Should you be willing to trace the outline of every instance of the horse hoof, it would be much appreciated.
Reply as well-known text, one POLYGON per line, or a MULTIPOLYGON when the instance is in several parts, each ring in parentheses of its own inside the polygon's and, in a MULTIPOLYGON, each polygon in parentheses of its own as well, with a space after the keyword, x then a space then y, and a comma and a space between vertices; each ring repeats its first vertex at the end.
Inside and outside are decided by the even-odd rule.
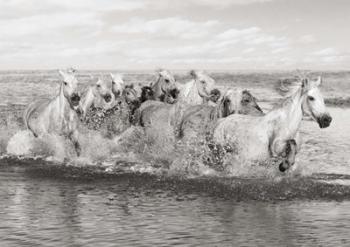
POLYGON ((288 162, 282 162, 281 164, 280 162, 279 168, 280 172, 285 172, 289 167, 289 166, 288 162))

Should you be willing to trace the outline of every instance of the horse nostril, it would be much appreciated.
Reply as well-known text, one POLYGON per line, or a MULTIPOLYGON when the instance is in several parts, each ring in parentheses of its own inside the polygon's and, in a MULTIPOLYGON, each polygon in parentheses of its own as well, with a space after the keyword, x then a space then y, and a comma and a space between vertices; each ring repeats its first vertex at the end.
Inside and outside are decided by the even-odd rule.
POLYGON ((325 117, 324 121, 327 126, 328 127, 332 121, 332 117, 330 116, 325 116, 325 117))
POLYGON ((329 115, 324 115, 318 119, 318 123, 320 127, 321 128, 325 128, 329 127, 332 121, 332 117, 329 115))
POLYGON ((112 97, 111 96, 110 94, 106 94, 104 97, 104 99, 108 104, 110 102, 112 97))
POLYGON ((75 102, 79 102, 80 100, 80 96, 77 94, 72 94, 71 99, 71 100, 75 102))

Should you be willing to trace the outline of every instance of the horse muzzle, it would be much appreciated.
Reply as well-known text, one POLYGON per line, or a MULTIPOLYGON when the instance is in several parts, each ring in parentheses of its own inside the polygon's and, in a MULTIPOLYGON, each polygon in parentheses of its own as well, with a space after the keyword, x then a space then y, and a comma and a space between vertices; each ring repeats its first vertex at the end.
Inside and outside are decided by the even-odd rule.
POLYGON ((79 105, 80 100, 80 96, 78 94, 74 93, 73 93, 71 97, 70 96, 70 100, 72 105, 73 106, 75 107, 79 105))
POLYGON ((121 95, 121 91, 119 90, 113 90, 113 93, 116 99, 118 97, 121 95))
POLYGON ((212 102, 217 103, 217 102, 219 99, 221 95, 221 93, 218 89, 214 89, 212 90, 211 91, 209 97, 209 98, 212 102))
POLYGON ((322 115, 323 116, 317 118, 317 122, 318 122, 320 128, 325 128, 329 127, 332 121, 332 117, 328 114, 326 114, 322 115))
POLYGON ((169 91, 169 95, 174 99, 177 99, 180 92, 177 88, 175 88, 169 91))
POLYGON ((111 102, 112 98, 111 94, 105 94, 103 97, 103 98, 107 104, 108 103, 111 102))

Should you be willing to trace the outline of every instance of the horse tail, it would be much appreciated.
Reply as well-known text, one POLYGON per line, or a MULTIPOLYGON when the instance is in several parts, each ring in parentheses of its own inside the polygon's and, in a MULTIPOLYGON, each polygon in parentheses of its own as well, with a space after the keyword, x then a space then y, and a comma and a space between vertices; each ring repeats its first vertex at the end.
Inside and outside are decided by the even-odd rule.
POLYGON ((31 127, 29 121, 29 119, 32 114, 35 110, 36 109, 35 105, 36 105, 35 103, 31 103, 25 110, 23 116, 24 123, 27 128, 27 129, 31 131, 36 138, 37 136, 37 135, 31 127))

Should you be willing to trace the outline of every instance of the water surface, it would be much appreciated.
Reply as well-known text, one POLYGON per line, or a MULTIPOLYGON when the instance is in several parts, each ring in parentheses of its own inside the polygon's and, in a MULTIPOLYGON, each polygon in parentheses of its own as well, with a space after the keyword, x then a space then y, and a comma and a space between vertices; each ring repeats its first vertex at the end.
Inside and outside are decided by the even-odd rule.
MULTIPOLYGON (((54 71, 30 72, 6 72, 0 74, 0 107, 0 242, 2 246, 169 246, 177 245, 198 246, 349 246, 350 204, 350 109, 330 107, 333 122, 329 128, 320 130, 315 122, 303 121, 302 126, 303 145, 295 166, 288 174, 280 174, 276 167, 244 167, 238 163, 233 174, 218 174, 192 173, 190 167, 197 156, 188 161, 189 153, 181 153, 176 156, 178 165, 188 162, 186 169, 175 172, 170 169, 174 162, 172 154, 152 159, 121 152, 113 157, 104 152, 105 142, 99 139, 89 143, 91 152, 100 152, 96 162, 85 157, 86 161, 57 163, 36 157, 7 157, 6 148, 11 136, 23 128, 20 116, 25 105, 34 99, 54 96, 57 89, 59 78, 54 71)), ((282 75, 232 75, 215 75, 220 87, 247 85, 258 98, 264 100, 264 109, 268 109, 279 98, 269 81, 282 75)), ((337 87, 326 84, 326 96, 344 97, 349 87, 339 82, 337 87)), ((127 82, 153 81, 152 73, 127 74, 127 82)), ((78 76, 82 83, 81 88, 92 82, 87 72, 78 76)), ((329 74, 329 80, 337 83, 337 74, 329 74)))

